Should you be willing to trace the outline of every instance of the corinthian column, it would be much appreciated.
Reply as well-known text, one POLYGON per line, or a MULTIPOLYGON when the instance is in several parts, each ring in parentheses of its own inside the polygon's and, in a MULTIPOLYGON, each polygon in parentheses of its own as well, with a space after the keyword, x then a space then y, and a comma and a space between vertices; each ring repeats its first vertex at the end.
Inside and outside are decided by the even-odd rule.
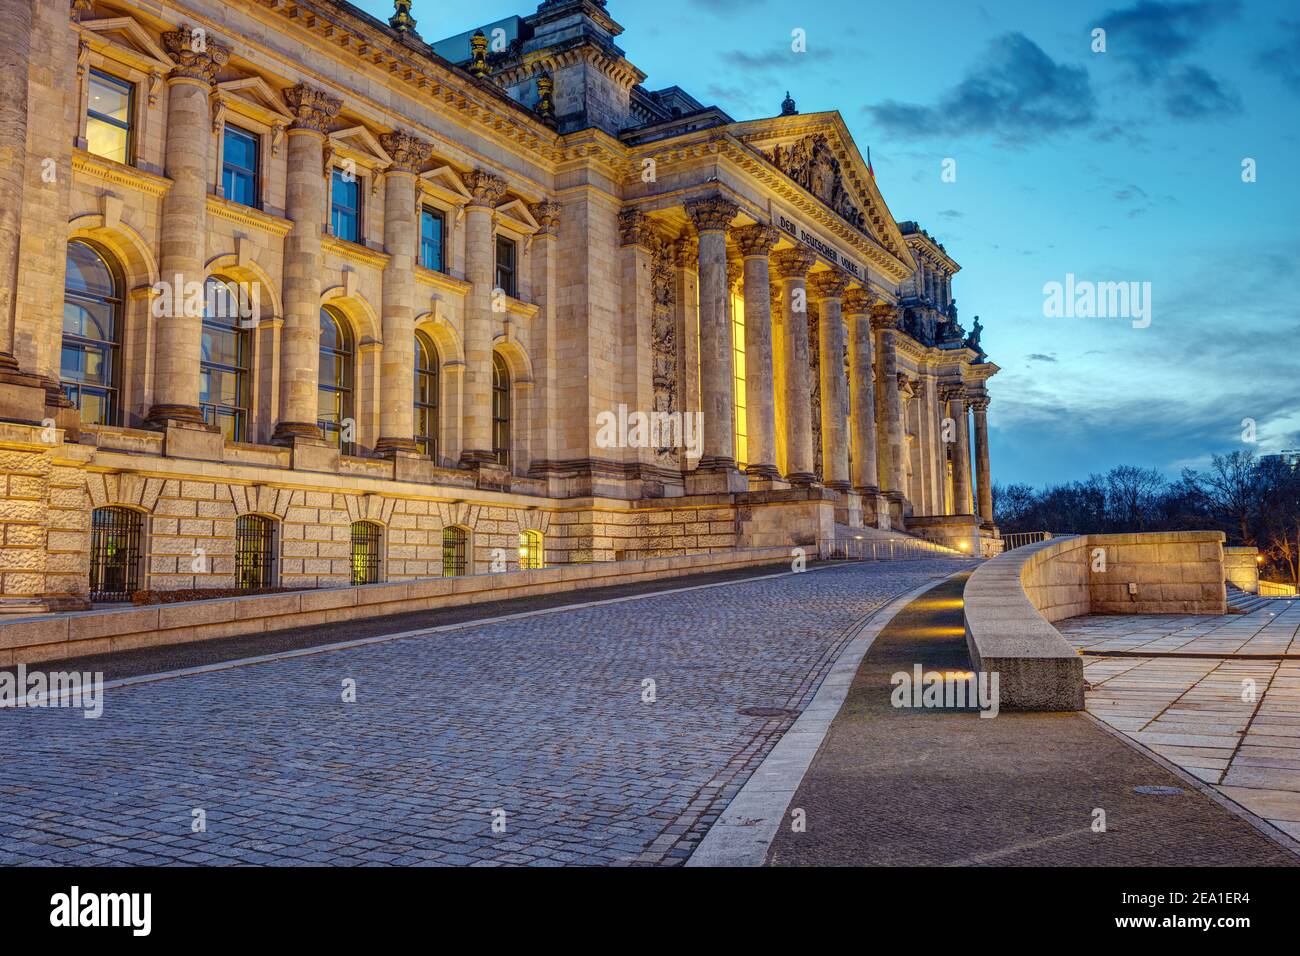
POLYGON ((172 184, 163 198, 160 237, 162 281, 171 285, 171 307, 156 321, 155 381, 154 404, 147 418, 152 425, 161 426, 170 421, 203 422, 199 403, 202 315, 186 315, 189 287, 204 283, 204 260, 206 249, 206 210, 211 134, 210 94, 218 72, 229 58, 229 49, 185 27, 162 35, 164 46, 176 65, 168 79, 168 103, 165 166, 172 184))
POLYGON ((285 91, 285 98, 295 118, 287 134, 287 178, 286 215, 295 224, 284 240, 284 298, 285 320, 282 332, 280 382, 280 414, 274 437, 277 442, 290 443, 296 438, 319 439, 318 397, 321 277, 323 262, 321 246, 326 212, 326 183, 324 165, 324 145, 329 125, 341 107, 341 101, 315 88, 301 84, 285 91))
POLYGON ((876 391, 877 447, 878 478, 881 491, 895 504, 901 504, 904 497, 902 470, 905 449, 902 426, 901 407, 897 378, 897 329, 900 318, 898 307, 881 301, 872 307, 871 324, 877 335, 876 391))
POLYGON ((14 351, 20 227, 23 203, 27 145, 28 89, 33 13, 32 0, 19 0, 7 10, 5 29, 0 32, 0 372, 17 368, 14 351))
POLYGON ((729 319, 726 238, 729 225, 738 213, 738 206, 720 196, 690 200, 684 208, 697 230, 699 245, 699 279, 701 399, 703 418, 702 456, 695 474, 721 474, 727 476, 725 487, 709 490, 741 490, 743 482, 731 482, 731 476, 736 476, 734 452, 735 444, 734 417, 732 331, 729 319))
POLYGON ((384 242, 389 261, 383 273, 383 348, 381 360, 380 437, 375 449, 378 453, 390 456, 398 452, 414 453, 419 449, 414 437, 414 383, 415 287, 414 264, 418 238, 417 211, 417 172, 429 160, 431 144, 399 130, 380 137, 381 145, 394 161, 385 174, 384 242))
POLYGON ((467 466, 496 461, 492 446, 492 379, 493 305, 495 282, 494 224, 496 207, 505 193, 507 185, 504 179, 481 168, 466 174, 465 184, 472 194, 466 208, 466 276, 472 287, 466 298, 464 346, 466 366, 464 377, 464 447, 460 462, 467 466))
POLYGON ((988 441, 987 414, 989 400, 987 396, 978 396, 970 403, 974 414, 975 432, 974 436, 978 495, 978 512, 983 526, 992 528, 993 524, 993 506, 988 441))
POLYGON ((810 401, 811 392, 806 280, 815 258, 812 252, 802 247, 778 251, 772 258, 782 282, 782 302, 784 333, 785 414, 787 425, 787 480, 796 485, 810 485, 816 481, 813 465, 812 428, 810 401))
POLYGON ((955 423, 953 466, 954 514, 963 515, 973 514, 971 487, 970 446, 967 405, 967 394, 963 385, 945 385, 943 396, 948 405, 948 414, 955 423))
POLYGON ((838 491, 850 490, 847 408, 847 384, 844 367, 845 333, 841 301, 849 280, 847 274, 834 269, 812 275, 809 291, 819 304, 820 373, 821 385, 821 434, 823 458, 823 482, 826 487, 838 491))
POLYGON ((745 319, 745 373, 748 438, 748 460, 747 473, 752 481, 769 483, 780 476, 776 466, 775 409, 773 373, 771 298, 769 256, 779 236, 777 228, 762 224, 743 227, 734 233, 743 258, 743 280, 745 319))
POLYGON ((850 390, 852 467, 851 480, 854 490, 865 496, 873 496, 879 493, 876 449, 875 392, 873 376, 873 350, 870 320, 871 298, 866 289, 851 289, 844 297, 842 307, 849 329, 850 390))

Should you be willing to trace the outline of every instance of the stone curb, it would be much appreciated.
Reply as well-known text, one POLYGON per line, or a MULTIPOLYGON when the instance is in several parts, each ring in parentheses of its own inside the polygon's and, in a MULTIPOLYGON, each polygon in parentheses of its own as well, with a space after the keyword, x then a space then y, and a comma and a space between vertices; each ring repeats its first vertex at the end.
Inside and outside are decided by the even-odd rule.
POLYGON ((857 627, 857 632, 841 653, 805 710, 779 741, 714 824, 685 865, 699 867, 762 867, 789 805, 842 706, 865 655, 884 628, 913 601, 969 568, 918 586, 871 613, 857 627))

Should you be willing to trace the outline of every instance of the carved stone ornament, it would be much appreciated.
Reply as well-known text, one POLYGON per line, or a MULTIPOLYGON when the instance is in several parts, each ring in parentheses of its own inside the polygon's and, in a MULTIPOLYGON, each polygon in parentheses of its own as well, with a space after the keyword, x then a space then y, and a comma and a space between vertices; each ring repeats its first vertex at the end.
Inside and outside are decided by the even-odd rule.
POLYGON ((428 161, 432 151, 431 144, 409 133, 400 130, 382 135, 378 138, 381 145, 393 160, 391 169, 402 172, 417 173, 428 161))
POLYGON ((685 205, 685 212, 695 225, 697 232, 714 231, 725 231, 740 211, 735 203, 718 196, 690 200, 685 205))
POLYGON ((295 118, 291 128, 297 130, 309 130, 325 134, 328 130, 332 121, 338 114, 342 105, 342 101, 319 89, 303 84, 299 84, 285 91, 284 96, 290 111, 295 118))
POLYGON ((767 155, 771 162, 864 234, 868 233, 867 219, 845 186, 839 160, 835 157, 825 134, 813 134, 787 146, 777 146, 767 155))
POLYGON ((768 256, 782 234, 773 226, 762 224, 756 224, 736 229, 733 234, 742 256, 768 256))
POLYGON ((502 177, 481 168, 477 168, 465 174, 463 178, 464 184, 471 194, 472 198, 468 205, 495 207, 506 193, 507 183, 502 177))
POLYGON ((163 46, 176 65, 172 71, 171 76, 200 80, 210 85, 215 83, 218 72, 228 62, 230 54, 229 48, 212 40, 203 29, 194 30, 183 24, 178 30, 162 33, 163 46))

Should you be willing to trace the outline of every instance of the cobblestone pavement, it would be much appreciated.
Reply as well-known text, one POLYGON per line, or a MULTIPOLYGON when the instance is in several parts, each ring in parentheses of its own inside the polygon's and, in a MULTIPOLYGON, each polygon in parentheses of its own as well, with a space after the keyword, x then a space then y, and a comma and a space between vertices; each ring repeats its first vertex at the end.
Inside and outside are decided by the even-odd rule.
POLYGON ((803 708, 857 621, 895 595, 965 566, 961 561, 929 560, 839 567, 579 609, 109 689, 102 718, 92 721, 73 709, 0 711, 0 864, 583 864, 680 863, 793 719, 741 715, 741 707, 803 708), (206 814, 206 832, 191 832, 195 809, 206 814), (356 703, 344 703, 344 682, 355 681, 356 703), (504 810, 505 833, 493 833, 494 814, 504 810), (642 702, 647 680, 654 681, 655 702, 642 702))
POLYGON ((1081 715, 1007 712, 986 720, 970 710, 896 708, 891 705, 892 675, 920 665, 926 671, 961 672, 970 667, 961 624, 962 580, 946 582, 914 601, 888 624, 865 655, 844 704, 788 808, 803 810, 803 830, 783 826, 769 850, 768 865, 1051 865, 1062 866, 1297 865, 1299 858, 1187 783, 1081 715), (1136 787, 1175 787, 1169 795, 1144 794, 1136 787), (1105 832, 1094 831, 1097 809, 1105 811, 1105 832))

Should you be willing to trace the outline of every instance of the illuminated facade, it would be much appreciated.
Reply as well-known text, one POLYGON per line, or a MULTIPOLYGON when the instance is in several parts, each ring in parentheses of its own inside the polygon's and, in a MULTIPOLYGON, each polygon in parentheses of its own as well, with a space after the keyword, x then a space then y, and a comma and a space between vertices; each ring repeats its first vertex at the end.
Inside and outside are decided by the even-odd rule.
POLYGON ((988 488, 986 381, 997 370, 958 325, 949 282, 958 265, 920 227, 895 222, 838 113, 800 115, 788 101, 777 117, 740 122, 672 87, 652 92, 614 41, 622 29, 596 0, 545 0, 533 14, 427 45, 403 1, 387 24, 333 0, 22 0, 0 40, 4 60, 0 159, 0 531, 5 535, 0 595, 7 611, 79 606, 148 589, 324 586, 771 545, 827 546, 841 527, 902 528, 942 540, 995 541, 988 488), (616 410, 703 417, 702 446, 601 443, 597 416, 616 410))

